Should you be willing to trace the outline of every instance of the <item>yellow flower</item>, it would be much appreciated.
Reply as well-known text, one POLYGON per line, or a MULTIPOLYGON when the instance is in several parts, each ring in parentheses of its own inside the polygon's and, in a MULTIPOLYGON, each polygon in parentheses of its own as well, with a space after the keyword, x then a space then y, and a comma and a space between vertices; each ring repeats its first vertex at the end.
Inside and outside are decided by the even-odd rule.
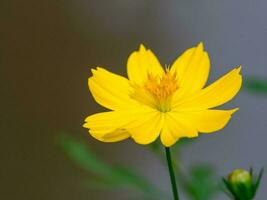
POLYGON ((152 51, 141 45, 138 51, 133 52, 128 58, 127 67, 128 79, 110 72, 102 68, 98 67, 92 70, 93 76, 88 79, 89 88, 95 100, 101 105, 111 110, 111 111, 95 114, 86 118, 84 127, 89 129, 90 134, 95 138, 104 142, 115 142, 123 140, 130 137, 136 142, 140 144, 148 144, 156 140, 159 136, 163 145, 168 147, 174 144, 179 138, 186 137, 197 137, 199 133, 210 133, 221 129, 227 124, 230 119, 232 114, 238 109, 225 110, 211 109, 227 102, 233 98, 240 89, 242 81, 240 73, 241 67, 236 68, 231 71, 212 84, 206 87, 205 86, 210 70, 210 62, 208 54, 204 49, 202 42, 197 46, 187 50, 179 57, 175 61, 171 66, 163 68, 157 58, 152 51))

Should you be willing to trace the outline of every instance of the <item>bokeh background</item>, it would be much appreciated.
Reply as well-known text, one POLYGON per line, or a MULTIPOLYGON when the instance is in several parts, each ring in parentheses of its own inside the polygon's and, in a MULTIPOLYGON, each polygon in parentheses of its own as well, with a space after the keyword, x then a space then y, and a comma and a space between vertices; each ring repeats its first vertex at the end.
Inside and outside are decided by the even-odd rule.
MULTIPOLYGON (((190 0, 163 1, 151 0, 52 0, 40 1, 28 0, 24 1, 16 0, 10 1, 0 0, 0 91, 1 96, 0 133, 0 199, 8 200, 25 199, 55 200, 90 199, 130 199, 131 191, 117 189, 104 191, 83 186, 82 181, 86 178, 90 179, 90 175, 71 161, 58 146, 56 141, 60 134, 66 134, 85 142, 98 157, 110 164, 124 164, 133 168, 165 191, 169 193, 169 177, 165 167, 146 146, 137 145, 131 141, 109 144, 101 143, 91 138, 81 126, 86 116, 103 110, 92 98, 88 90, 87 79, 91 74, 90 68, 97 66, 105 66, 108 70, 125 75, 127 57, 142 42, 156 53, 163 64, 171 63, 182 51, 203 41, 210 54, 212 65, 210 81, 214 80, 237 65, 242 64, 244 77, 259 77, 267 80, 267 49, 266 1, 260 0, 215 1, 211 0, 194 1, 190 0)), ((212 164, 217 172, 218 176, 223 176, 235 168, 253 166, 257 169, 267 164, 266 151, 267 134, 266 129, 267 95, 254 93, 243 87, 238 96, 226 108, 240 107, 240 111, 236 113, 227 127, 223 130, 211 135, 203 135, 182 150, 182 154, 184 167, 203 162, 212 164)), ((265 190, 267 182, 265 177, 256 199, 265 199, 265 190)), ((225 195, 219 194, 216 199, 227 199, 225 195)))

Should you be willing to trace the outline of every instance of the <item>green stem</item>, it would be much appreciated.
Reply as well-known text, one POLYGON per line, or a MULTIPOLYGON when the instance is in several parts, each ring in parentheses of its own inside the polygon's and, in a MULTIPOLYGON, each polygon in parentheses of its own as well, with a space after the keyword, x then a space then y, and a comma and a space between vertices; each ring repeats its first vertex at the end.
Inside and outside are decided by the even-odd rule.
POLYGON ((168 166, 169 172, 172 188, 172 189, 174 200, 179 200, 178 190, 177 189, 175 176, 172 163, 170 148, 169 147, 165 147, 166 155, 168 166))

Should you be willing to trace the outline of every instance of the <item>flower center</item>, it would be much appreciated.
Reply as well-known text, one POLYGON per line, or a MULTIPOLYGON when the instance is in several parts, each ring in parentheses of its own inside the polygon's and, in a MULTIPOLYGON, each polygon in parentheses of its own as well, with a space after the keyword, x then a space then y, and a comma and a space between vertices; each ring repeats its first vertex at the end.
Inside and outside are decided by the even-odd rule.
POLYGON ((149 74, 148 73, 147 79, 143 85, 136 85, 134 84, 132 85, 134 89, 132 95, 131 93, 131 97, 141 103, 152 107, 157 109, 162 112, 166 112, 170 111, 171 107, 171 100, 174 93, 178 88, 177 80, 176 78, 176 74, 171 73, 167 68, 163 75, 157 76, 156 76, 149 74))
POLYGON ((165 100, 173 94, 178 88, 177 82, 175 76, 173 75, 168 71, 161 77, 154 77, 150 75, 148 75, 148 80, 145 84, 145 87, 153 96, 155 98, 158 100, 165 100))
POLYGON ((156 105, 157 109, 163 112, 168 112, 170 109, 171 98, 174 93, 178 88, 177 82, 175 74, 171 74, 168 69, 167 69, 165 73, 160 77, 156 77, 151 75, 148 75, 148 79, 144 86, 147 91, 152 95, 156 103, 156 105))

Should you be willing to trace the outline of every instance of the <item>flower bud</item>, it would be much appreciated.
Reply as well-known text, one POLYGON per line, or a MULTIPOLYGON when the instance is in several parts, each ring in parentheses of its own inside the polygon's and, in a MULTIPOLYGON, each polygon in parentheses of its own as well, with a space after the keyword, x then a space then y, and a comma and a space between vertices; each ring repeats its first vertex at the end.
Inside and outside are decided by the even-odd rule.
POLYGON ((260 183, 263 172, 263 170, 262 169, 257 177, 253 177, 253 172, 252 168, 249 172, 243 169, 236 169, 228 175, 228 178, 223 180, 228 191, 227 193, 232 195, 233 199, 238 200, 252 200, 254 197, 257 191, 258 187, 260 183))
POLYGON ((241 184, 247 187, 251 187, 252 183, 252 179, 251 174, 247 171, 243 169, 237 169, 235 170, 231 173, 230 173, 228 177, 228 181, 232 184, 230 185, 236 186, 241 184))

